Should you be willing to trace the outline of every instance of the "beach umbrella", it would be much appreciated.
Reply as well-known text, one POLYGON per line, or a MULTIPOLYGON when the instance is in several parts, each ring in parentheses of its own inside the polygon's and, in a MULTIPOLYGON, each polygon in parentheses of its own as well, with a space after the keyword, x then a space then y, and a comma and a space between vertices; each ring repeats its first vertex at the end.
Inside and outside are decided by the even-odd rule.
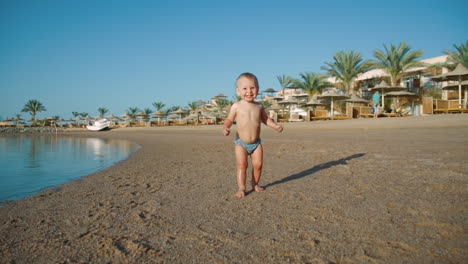
POLYGON ((15 121, 15 124, 18 124, 20 122, 18 121, 25 120, 20 117, 15 117, 10 120, 11 121, 15 121))
POLYGON ((325 100, 320 100, 316 97, 319 96, 316 94, 312 96, 312 97, 308 102, 303 105, 308 106, 323 106, 330 105, 328 104, 330 103, 325 100))
POLYGON ((283 109, 277 106, 271 106, 266 109, 270 110, 274 110, 272 111, 279 110, 283 109))
MULTIPOLYGON (((441 88, 444 90, 457 90, 459 86, 459 84, 457 83, 449 83, 441 88)), ((462 88, 463 89, 464 89, 468 88, 468 80, 464 81, 461 82, 462 88)))
POLYGON ((106 118, 112 121, 120 121, 121 119, 119 117, 115 116, 112 114, 106 117, 106 118))
POLYGON ((411 110, 413 117, 414 115, 414 97, 417 97, 418 95, 414 93, 406 91, 392 91, 394 92, 389 92, 385 94, 385 96, 392 97, 396 97, 397 99, 398 105, 399 103, 399 97, 402 96, 411 97, 411 103, 412 101, 411 110))
POLYGON ((285 100, 283 100, 279 102, 277 103, 285 106, 288 105, 289 107, 290 113, 291 111, 291 106, 300 103, 293 97, 291 97, 285 100))
POLYGON ((331 101, 331 118, 333 121, 334 117, 334 101, 337 100, 348 99, 349 97, 345 95, 343 95, 336 93, 335 89, 330 89, 329 91, 324 94, 318 96, 319 99, 327 99, 331 101))
POLYGON ((112 124, 115 124, 116 121, 120 121, 121 119, 119 117, 115 116, 112 114, 111 114, 106 117, 106 118, 112 122, 112 124))
POLYGON ((385 103, 384 98, 385 100, 384 92, 397 91, 405 90, 407 88, 400 86, 395 86, 387 84, 383 79, 383 81, 374 87, 368 89, 372 91, 379 90, 382 96, 382 108, 386 107, 385 106, 385 103))
MULTIPOLYGON (((452 80, 453 81, 458 81, 459 104, 459 108, 463 108, 462 105, 461 101, 462 85, 462 81, 464 81, 468 80, 468 69, 461 64, 458 64, 454 70, 450 72, 430 78, 433 80, 439 82, 452 80)), ((465 106, 467 99, 465 95, 465 97, 465 106)))
POLYGON ((152 115, 158 118, 158 126, 160 122, 160 117, 165 116, 166 114, 159 111, 159 110, 155 112, 152 114, 152 115))
MULTIPOLYGON (((181 116, 183 113, 187 113, 187 111, 186 111, 181 108, 177 109, 176 111, 170 112, 173 114, 178 114, 179 116, 179 123, 181 120, 181 116)), ((219 94, 218 96, 220 96, 219 94)))
POLYGON ((262 91, 268 94, 269 96, 273 96, 273 93, 277 92, 277 91, 271 88, 269 88, 265 90, 262 91))
MULTIPOLYGON (((358 95, 352 94, 350 98, 342 100, 340 101, 346 102, 350 102, 351 104, 351 109, 353 109, 354 103, 367 103, 370 101, 368 100, 367 100, 357 96, 358 95)), ((346 110, 348 110, 347 108, 346 110)))
POLYGON ((191 114, 187 116, 182 119, 182 120, 186 121, 193 120, 193 121, 198 120, 198 116, 195 114, 191 114))
POLYGON ((303 93, 299 94, 294 94, 291 96, 299 100, 300 102, 305 103, 307 99, 309 96, 310 95, 306 93, 303 93))
POLYGON ((324 106, 329 104, 322 100, 318 100, 313 98, 312 99, 308 101, 305 105, 306 106, 324 106))
POLYGON ((49 121, 51 126, 54 125, 55 125, 57 119, 54 117, 47 117, 46 120, 49 121))
POLYGON ((131 125, 131 120, 132 120, 131 116, 126 113, 124 113, 124 114, 120 116, 127 122, 130 127, 131 125))

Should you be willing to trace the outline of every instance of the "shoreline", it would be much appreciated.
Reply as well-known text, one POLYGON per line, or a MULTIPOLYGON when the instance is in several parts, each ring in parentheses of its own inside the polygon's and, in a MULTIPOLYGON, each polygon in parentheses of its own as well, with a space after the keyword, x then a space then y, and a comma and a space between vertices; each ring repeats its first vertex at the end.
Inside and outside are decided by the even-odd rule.
MULTIPOLYGON (((288 126, 293 125, 295 126, 306 127, 310 129, 319 129, 323 128, 328 129, 341 129, 360 128, 364 129, 387 128, 410 127, 426 127, 430 126, 435 127, 461 126, 460 120, 468 120, 465 114, 442 114, 440 115, 429 115, 401 117, 381 117, 377 119, 369 118, 358 118, 342 120, 325 120, 313 121, 291 122, 283 122, 280 124, 288 126)), ((213 124, 211 125, 191 125, 169 126, 147 127, 116 127, 109 130, 96 132, 87 130, 86 128, 69 128, 59 127, 55 128, 49 127, 0 127, 0 134, 22 134, 51 133, 75 133, 80 132, 99 133, 108 132, 111 130, 124 130, 159 129, 179 129, 211 127, 215 127, 220 125, 213 124)))
POLYGON ((109 168, 30 197, 0 206, 0 262, 166 262, 177 263, 210 262, 233 263, 286 262, 341 263, 462 262, 466 256, 467 200, 466 175, 468 115, 414 117, 284 123, 285 130, 281 135, 264 127, 261 133, 266 157, 261 184, 267 188, 260 194, 252 193, 241 199, 233 197, 236 187, 232 137, 222 137, 220 126, 204 126, 121 128, 103 132, 67 131, 57 134, 130 140, 143 146, 128 158, 109 168))

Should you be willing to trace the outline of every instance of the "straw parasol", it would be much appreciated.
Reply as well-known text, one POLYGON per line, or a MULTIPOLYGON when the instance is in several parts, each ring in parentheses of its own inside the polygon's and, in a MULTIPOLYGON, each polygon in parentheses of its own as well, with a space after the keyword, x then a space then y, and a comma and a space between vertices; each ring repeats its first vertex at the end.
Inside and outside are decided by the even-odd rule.
POLYGON ((345 95, 341 95, 337 93, 336 93, 335 89, 331 89, 325 94, 319 95, 318 98, 321 99, 329 99, 331 102, 331 118, 333 121, 334 117, 334 101, 337 100, 348 99, 349 97, 345 95))
POLYGON ((314 95, 313 95, 311 99, 305 104, 303 105, 308 106, 326 106, 330 104, 324 100, 320 100, 316 97, 319 96, 316 94, 314 95))
POLYGON ((159 110, 151 114, 153 115, 153 116, 158 118, 158 126, 160 123, 160 117, 164 116, 167 114, 160 112, 159 110))
POLYGON ((268 88, 268 89, 261 91, 266 93, 270 96, 272 96, 273 93, 277 92, 277 91, 271 88, 268 88))
POLYGON ((119 117, 115 116, 112 114, 111 114, 106 117, 106 118, 111 121, 111 124, 115 124, 116 121, 120 121, 121 119, 119 117))
POLYGON ((307 99, 309 96, 310 95, 306 93, 303 93, 299 94, 294 94, 291 96, 297 99, 301 101, 300 102, 304 103, 307 99))
MULTIPOLYGON (((454 83, 450 83, 441 88, 444 90, 457 90, 459 86, 458 84, 454 83)), ((462 88, 462 89, 466 89, 468 86, 468 80, 464 81, 461 82, 462 88)))
POLYGON ((299 102, 293 97, 291 97, 285 100, 283 100, 281 101, 277 103, 283 105, 287 105, 289 106, 289 110, 291 113, 291 105, 298 104, 299 102))
MULTIPOLYGON (((462 106, 461 99, 462 85, 462 81, 464 81, 468 80, 468 69, 464 66, 462 64, 458 64, 454 70, 450 72, 430 78, 433 80, 439 82, 451 80, 454 81, 458 81, 459 102, 459 108, 463 108, 462 106)), ((465 96, 465 104, 466 106, 466 101, 467 99, 465 96)))
POLYGON ((315 98, 312 98, 312 99, 308 101, 305 105, 306 106, 323 106, 328 105, 327 103, 322 100, 319 100, 315 98))
POLYGON ((400 96, 404 96, 411 97, 411 103, 412 101, 411 107, 411 111, 414 117, 414 97, 415 97, 419 96, 415 93, 410 92, 406 91, 395 91, 393 92, 389 92, 384 95, 386 96, 393 97, 397 97, 397 102, 399 105, 399 98, 400 96))
POLYGON ((384 80, 383 81, 374 87, 368 89, 372 91, 373 91, 377 90, 381 92, 382 98, 382 106, 384 109, 385 105, 385 99, 384 92, 397 91, 405 90, 407 88, 400 86, 395 86, 387 84, 384 80))
POLYGON ((17 117, 12 118, 11 121, 15 121, 15 124, 18 124, 20 120, 21 121, 25 119, 21 119, 23 118, 17 116, 17 117))
MULTIPOLYGON (((179 123, 181 120, 181 115, 185 113, 187 113, 187 111, 186 111, 181 108, 180 108, 175 111, 171 112, 171 114, 178 114, 179 116, 179 123)), ((216 96, 218 97, 222 96, 220 95, 216 96)))
MULTIPOLYGON (((352 94, 350 98, 342 100, 340 101, 346 102, 350 102, 351 104, 351 109, 353 109, 354 103, 367 103, 370 101, 365 99, 364 99, 354 94, 352 94)), ((353 119, 353 114, 351 116, 353 119)), ((347 108, 346 110, 348 110, 347 108)))

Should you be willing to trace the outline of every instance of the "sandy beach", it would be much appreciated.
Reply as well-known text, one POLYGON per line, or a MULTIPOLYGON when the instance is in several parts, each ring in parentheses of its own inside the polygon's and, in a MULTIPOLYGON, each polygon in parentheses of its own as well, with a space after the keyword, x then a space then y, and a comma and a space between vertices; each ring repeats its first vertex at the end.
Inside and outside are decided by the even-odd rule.
POLYGON ((266 127, 261 128, 265 156, 261 185, 267 188, 263 193, 249 193, 244 199, 232 196, 237 191, 233 136, 223 137, 220 125, 206 126, 145 128, 122 128, 96 133, 81 131, 63 132, 70 135, 132 140, 142 147, 129 158, 107 169, 28 198, 0 206, 0 263, 462 263, 468 260, 468 172, 466 162, 468 158, 468 114, 413 117, 286 123, 284 132, 280 134, 266 127))

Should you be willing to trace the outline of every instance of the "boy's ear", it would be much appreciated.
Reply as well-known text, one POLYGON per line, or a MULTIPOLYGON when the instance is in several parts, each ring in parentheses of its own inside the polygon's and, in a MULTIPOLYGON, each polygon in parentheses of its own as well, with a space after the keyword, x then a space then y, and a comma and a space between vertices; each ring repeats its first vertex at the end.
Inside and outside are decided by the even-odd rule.
POLYGON ((236 88, 236 93, 239 97, 240 95, 239 90, 236 88))

